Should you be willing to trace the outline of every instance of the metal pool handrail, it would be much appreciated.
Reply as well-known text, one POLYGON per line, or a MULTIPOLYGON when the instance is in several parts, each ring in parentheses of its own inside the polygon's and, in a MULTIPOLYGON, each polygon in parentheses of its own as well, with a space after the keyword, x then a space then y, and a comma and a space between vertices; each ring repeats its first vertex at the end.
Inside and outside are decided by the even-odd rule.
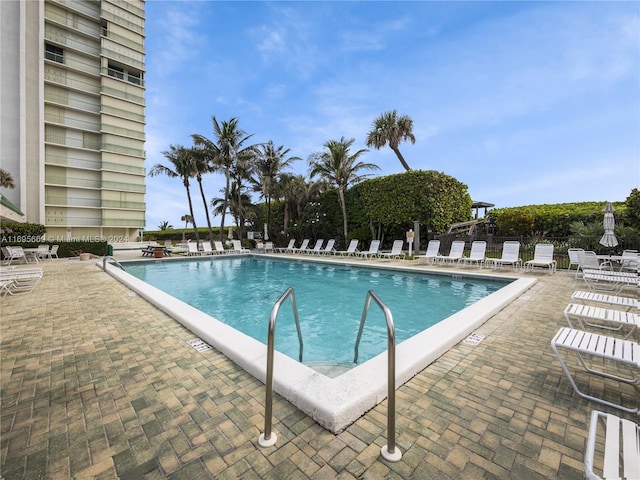
POLYGON ((298 314, 293 290, 290 286, 276 302, 273 307, 270 316, 268 328, 267 361, 266 377, 265 414, 265 420, 264 433, 259 436, 258 443, 260 447, 269 447, 275 445, 278 436, 272 432, 272 407, 273 385, 273 371, 274 355, 275 333, 277 314, 282 303, 290 296, 299 342, 299 360, 302 364, 303 356, 303 344, 298 314))
POLYGON ((396 447, 395 442, 395 328, 392 314, 390 310, 371 289, 367 295, 356 341, 354 351, 354 363, 357 363, 358 357, 358 349, 372 297, 383 312, 386 320, 388 336, 388 411, 387 416, 388 444, 381 448, 381 454, 384 459, 391 462, 396 462, 400 460, 402 456, 400 449, 396 447))
POLYGON ((103 270, 106 271, 106 264, 108 259, 110 259, 120 268, 124 271, 125 271, 125 268, 112 256, 104 256, 103 259, 103 270))

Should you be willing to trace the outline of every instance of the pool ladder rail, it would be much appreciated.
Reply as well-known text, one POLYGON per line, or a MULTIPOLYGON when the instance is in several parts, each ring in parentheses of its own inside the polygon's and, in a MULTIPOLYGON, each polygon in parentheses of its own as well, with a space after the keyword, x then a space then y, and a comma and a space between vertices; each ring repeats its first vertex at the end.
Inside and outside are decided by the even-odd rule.
MULTIPOLYGON (((400 460, 402 456, 400 449, 395 446, 395 328, 391 311, 371 289, 367 294, 354 350, 354 363, 358 362, 358 349, 372 298, 383 312, 386 320, 388 339, 388 410, 387 418, 388 444, 381 448, 381 455, 386 461, 395 462, 400 460)), ((276 444, 277 436, 272 431, 273 363, 274 359, 275 330, 278 311, 285 300, 290 296, 299 342, 299 360, 302 364, 303 352, 303 342, 293 289, 289 287, 275 303, 271 312, 268 329, 265 410, 265 418, 264 433, 260 434, 258 441, 259 446, 267 448, 276 444)))
POLYGON ((102 257, 103 262, 103 266, 102 267, 105 272, 106 270, 106 268, 107 260, 111 259, 110 260, 121 269, 125 272, 125 268, 112 256, 107 256, 109 255, 102 257))

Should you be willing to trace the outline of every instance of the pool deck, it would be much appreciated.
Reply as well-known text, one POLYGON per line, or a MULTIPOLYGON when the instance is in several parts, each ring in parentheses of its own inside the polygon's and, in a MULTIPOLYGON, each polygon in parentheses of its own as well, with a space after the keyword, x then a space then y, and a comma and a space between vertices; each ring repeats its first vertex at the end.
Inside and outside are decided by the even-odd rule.
MULTIPOLYGON (((473 347, 461 342, 396 390, 396 443, 403 455, 397 464, 382 460, 379 449, 387 443, 385 400, 335 436, 276 394, 273 401, 273 428, 278 437, 276 447, 262 448, 256 444, 264 425, 264 385, 214 349, 199 352, 186 343, 196 336, 91 263, 61 259, 42 261, 45 276, 31 294, 1 297, 0 350, 1 372, 0 478, 7 480, 39 478, 156 479, 311 479, 583 478, 583 458, 590 412, 595 408, 637 421, 637 417, 579 398, 572 390, 548 343, 565 321, 562 313, 574 290, 584 289, 584 283, 563 270, 551 276, 544 271, 518 274, 539 279, 532 288, 476 330, 487 337, 473 347)), ((634 390, 609 382, 591 381, 591 391, 618 392, 628 402, 634 401, 634 390)), ((116 258, 139 258, 140 252, 116 252, 116 258)), ((475 267, 465 267, 467 272, 479 272, 475 267)))

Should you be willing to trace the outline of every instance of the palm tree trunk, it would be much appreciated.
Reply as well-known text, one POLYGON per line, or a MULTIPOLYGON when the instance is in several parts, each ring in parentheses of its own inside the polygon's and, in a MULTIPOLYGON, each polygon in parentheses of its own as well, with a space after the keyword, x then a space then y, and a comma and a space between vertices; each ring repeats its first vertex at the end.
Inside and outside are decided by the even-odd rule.
POLYGON ((344 195, 344 191, 340 188, 338 191, 340 204, 342 212, 343 220, 343 224, 344 240, 345 244, 346 244, 348 236, 347 225, 347 219, 346 204, 344 195))
POLYGON ((227 168, 226 172, 226 182, 224 200, 224 208, 222 209, 221 220, 220 237, 220 241, 223 241, 224 239, 225 215, 228 208, 229 201, 230 181, 230 172, 227 168))
POLYGON ((266 202, 267 206, 266 225, 267 225, 266 229, 266 233, 268 237, 269 235, 270 225, 270 221, 271 201, 271 197, 267 196, 266 202))
POLYGON ((283 230, 286 234, 288 228, 289 218, 289 204, 290 203, 285 200, 284 205, 284 209, 283 218, 284 216, 283 223, 283 230))
POLYGON ((190 212, 192 219, 192 223, 197 243, 198 241, 199 243, 199 236, 197 228, 193 209, 192 200, 190 194, 190 189, 187 183, 185 186, 187 192, 189 207, 190 212))
POLYGON ((211 246, 214 247, 213 233, 210 218, 209 212, 206 201, 205 195, 202 184, 201 178, 197 178, 204 207, 205 211, 206 217, 209 233, 209 241, 211 246))
POLYGON ((405 160, 401 153, 397 147, 392 147, 392 149, 397 156, 399 160, 405 169, 406 171, 410 171, 411 169, 405 160))

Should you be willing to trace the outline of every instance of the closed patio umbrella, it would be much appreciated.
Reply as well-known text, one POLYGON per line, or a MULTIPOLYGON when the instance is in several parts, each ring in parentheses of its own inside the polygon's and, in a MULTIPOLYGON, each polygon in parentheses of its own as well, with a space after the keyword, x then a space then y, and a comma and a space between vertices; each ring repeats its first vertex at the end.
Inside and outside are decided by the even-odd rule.
POLYGON ((268 230, 267 223, 264 223, 264 239, 265 241, 269 240, 268 230))
POLYGON ((607 203, 604 209, 604 217, 603 222, 604 230, 604 234, 598 243, 606 247, 614 247, 618 245, 618 241, 614 233, 615 221, 613 211, 614 213, 614 209, 611 202, 607 202, 607 203))

